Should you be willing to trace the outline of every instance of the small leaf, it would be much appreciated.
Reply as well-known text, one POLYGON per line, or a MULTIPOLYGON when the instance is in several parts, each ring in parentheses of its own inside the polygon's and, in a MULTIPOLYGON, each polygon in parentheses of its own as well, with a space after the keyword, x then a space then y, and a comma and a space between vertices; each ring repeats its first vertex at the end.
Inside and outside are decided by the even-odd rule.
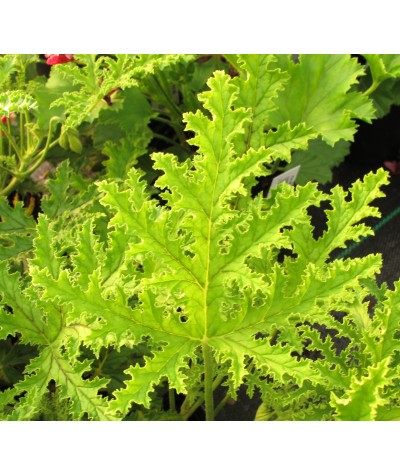
POLYGON ((353 378, 349 390, 343 396, 339 397, 333 392, 331 394, 331 405, 335 408, 338 420, 357 421, 368 421, 375 420, 377 415, 378 407, 384 403, 384 399, 382 398, 381 391, 386 385, 386 377, 388 370, 389 358, 385 358, 376 365, 368 368, 368 374, 360 379, 353 378))
POLYGON ((22 206, 22 202, 16 202, 13 208, 9 206, 5 197, 0 197, 0 244, 1 248, 0 257, 0 261, 13 257, 18 256, 21 252, 25 252, 31 249, 33 240, 36 234, 36 226, 34 218, 32 216, 28 216, 22 206))

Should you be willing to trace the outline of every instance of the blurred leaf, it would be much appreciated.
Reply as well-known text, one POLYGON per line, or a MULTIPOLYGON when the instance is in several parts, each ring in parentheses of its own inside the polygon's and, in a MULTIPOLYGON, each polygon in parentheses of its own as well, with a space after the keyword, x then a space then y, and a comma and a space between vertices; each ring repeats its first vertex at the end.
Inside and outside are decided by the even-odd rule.
POLYGON ((7 340, 0 340, 0 388, 3 388, 11 386, 23 378, 23 369, 30 360, 32 358, 36 357, 38 353, 36 349, 30 346, 19 343, 14 345, 8 338, 7 340))
POLYGON ((290 169, 298 165, 302 166, 296 179, 297 184, 303 185, 312 180, 316 180, 323 184, 332 181, 333 168, 341 163, 349 153, 350 149, 350 143, 342 139, 332 147, 319 138, 310 142, 308 150, 297 150, 293 153, 291 163, 287 165, 285 169, 290 169))
POLYGON ((16 257, 19 253, 27 251, 32 248, 32 241, 36 234, 36 224, 34 218, 26 215, 26 211, 23 207, 23 203, 19 201, 15 203, 15 207, 10 207, 5 197, 0 197, 0 260, 4 260, 12 257, 16 257))

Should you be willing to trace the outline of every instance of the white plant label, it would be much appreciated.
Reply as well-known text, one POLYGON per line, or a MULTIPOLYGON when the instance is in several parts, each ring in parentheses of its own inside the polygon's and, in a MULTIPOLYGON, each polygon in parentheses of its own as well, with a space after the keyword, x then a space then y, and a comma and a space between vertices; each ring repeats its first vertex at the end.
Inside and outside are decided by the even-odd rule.
POLYGON ((283 182, 287 182, 288 184, 293 185, 296 178, 300 169, 300 165, 297 166, 292 168, 288 170, 273 178, 267 197, 268 198, 270 197, 270 193, 272 189, 276 188, 279 184, 283 182))

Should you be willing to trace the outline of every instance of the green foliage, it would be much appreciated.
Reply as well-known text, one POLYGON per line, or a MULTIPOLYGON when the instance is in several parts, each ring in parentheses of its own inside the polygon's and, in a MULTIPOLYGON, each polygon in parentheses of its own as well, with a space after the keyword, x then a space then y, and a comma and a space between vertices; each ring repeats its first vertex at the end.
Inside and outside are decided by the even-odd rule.
POLYGON ((332 147, 328 145, 319 138, 311 142, 307 150, 297 150, 293 153, 292 160, 286 168, 286 170, 298 165, 302 166, 296 179, 296 183, 302 185, 306 183, 310 180, 314 179, 323 184, 331 182, 332 178, 332 171, 334 167, 340 164, 349 153, 350 147, 350 143, 342 139, 332 147))
POLYGON ((38 60, 38 55, 20 54, 8 54, 0 56, 0 86, 3 90, 22 89, 25 85, 27 80, 29 81, 34 75, 32 68, 38 60))
MULTIPOLYGON (((186 146, 181 115, 186 106, 196 107, 196 88, 190 85, 189 66, 197 56, 191 55, 131 55, 122 54, 118 55, 75 55, 73 62, 52 66, 48 79, 36 72, 32 74, 30 68, 39 64, 38 55, 6 55, 1 57, 0 68, 0 81, 7 87, 0 95, 0 115, 10 119, 8 123, 0 122, 0 196, 7 196, 48 158, 55 164, 66 158, 65 151, 80 156, 94 155, 93 162, 88 168, 94 168, 108 156, 104 164, 110 171, 110 176, 120 176, 136 163, 137 158, 145 153, 154 133, 149 129, 149 121, 162 113, 163 119, 176 129, 182 148, 186 146), (178 97, 178 82, 187 83, 185 89, 185 104, 181 110, 178 97), (116 164, 115 156, 121 154, 126 156, 124 165, 116 164), (181 69, 181 74, 174 77, 175 68, 181 69)), ((165 135, 154 132, 163 139, 165 135)))
POLYGON ((33 97, 30 96, 22 91, 10 91, 9 93, 0 93, 0 114, 5 116, 9 118, 11 113, 19 113, 35 109, 37 105, 33 97))
POLYGON ((280 94, 275 102, 277 107, 271 119, 271 125, 276 126, 289 119, 293 125, 303 122, 317 132, 327 144, 333 146, 339 139, 352 140, 357 129, 354 118, 358 117, 365 121, 370 122, 374 117, 374 110, 370 100, 359 92, 352 90, 351 87, 357 83, 357 78, 365 74, 363 68, 354 58, 350 58, 346 55, 300 55, 298 64, 288 61, 287 70, 290 76, 283 94, 280 94))
MULTIPOLYGON (((72 234, 60 235, 57 224, 44 215, 39 217, 33 257, 28 263, 32 285, 24 289, 15 273, 11 275, 4 264, 1 268, 2 303, 13 309, 12 314, 3 309, 1 324, 3 336, 14 335, 17 327, 23 343, 37 346, 40 354, 27 366, 24 379, 3 394, 3 407, 12 407, 7 417, 11 419, 33 417, 48 384, 55 381, 61 399, 70 399, 72 417, 98 419, 122 418, 129 415, 133 404, 151 408, 153 391, 167 380, 169 389, 184 394, 193 391, 193 382, 187 380, 194 367, 201 366, 204 379, 195 377, 197 387, 181 416, 186 419, 203 400, 206 404, 207 418, 213 418, 212 390, 223 381, 232 397, 244 382, 251 392, 257 386, 265 397, 273 388, 292 387, 286 398, 288 406, 304 403, 305 394, 316 392, 320 398, 335 385, 337 377, 321 370, 319 362, 297 357, 311 333, 308 326, 316 324, 337 328, 331 314, 367 296, 362 279, 372 279, 380 267, 380 258, 372 255, 362 259, 329 261, 331 251, 372 232, 361 220, 380 213, 368 204, 382 195, 379 187, 387 182, 386 172, 380 171, 355 184, 348 194, 339 187, 324 195, 313 182, 294 188, 284 184, 268 199, 258 196, 253 199, 245 182, 257 176, 270 174, 275 158, 274 146, 243 147, 252 121, 259 122, 254 108, 244 107, 237 80, 217 71, 208 83, 210 89, 199 96, 205 111, 185 114, 186 129, 195 133, 190 143, 198 149, 193 159, 180 162, 173 154, 153 153, 154 166, 161 174, 155 184, 165 205, 152 198, 142 172, 133 168, 123 181, 108 180, 98 183, 101 204, 109 210, 106 214, 88 212, 72 234), (89 348, 96 358, 104 359, 104 349, 111 347, 118 352, 144 345, 146 355, 138 363, 127 363, 122 386, 107 387, 108 382, 90 369, 91 361, 81 352, 83 347, 89 348), (320 239, 314 239, 308 209, 311 205, 317 206, 327 200, 332 208, 327 212, 328 228, 320 239), (97 395, 99 390, 107 392, 111 399, 97 395), (292 254, 282 260, 278 257, 284 251, 292 254), (17 403, 10 398, 24 393, 17 403), (239 195, 243 206, 236 206, 239 195)), ((379 390, 386 375, 388 359, 383 367, 368 366, 379 390)), ((313 343, 330 357, 329 347, 313 338, 313 343)), ((60 185, 68 172, 65 166, 60 172, 60 185)), ((287 149, 297 146, 287 141, 287 149)), ((261 124, 258 135, 264 137, 261 124)), ((342 396, 336 404, 345 404, 342 396)))
MULTIPOLYGON (((42 213, 52 221, 52 225, 57 230, 59 237, 63 236, 66 240, 68 235, 71 243, 74 241, 73 232, 82 220, 85 212, 104 212, 105 210, 98 202, 98 191, 91 181, 85 179, 79 174, 73 171, 68 160, 59 165, 55 178, 49 180, 48 185, 51 194, 44 197, 41 203, 42 213)), ((23 208, 22 201, 17 201, 11 207, 4 197, 0 197, 0 243, 1 249, 0 260, 5 260, 11 258, 21 258, 33 249, 33 240, 37 234, 37 224, 29 209, 23 208)))
POLYGON ((0 58, 0 77, 5 91, 0 99, 5 116, 19 112, 13 128, 0 123, 5 139, 0 139, 0 161, 5 175, 0 177, 0 195, 6 196, 37 169, 47 157, 54 165, 66 158, 65 151, 88 161, 85 165, 89 171, 103 169, 109 177, 121 177, 144 156, 148 162, 150 143, 155 139, 164 141, 164 150, 171 146, 171 151, 183 160, 193 153, 182 123, 182 113, 203 108, 196 95, 204 89, 206 80, 216 68, 236 76, 233 83, 240 88, 236 105, 251 109, 250 120, 244 126, 247 132, 237 139, 243 145, 235 144, 239 153, 244 153, 250 147, 257 148, 263 145, 275 151, 274 157, 279 159, 274 168, 283 170, 291 160, 291 150, 307 150, 309 140, 319 139, 332 147, 340 140, 339 145, 333 149, 316 145, 318 154, 296 154, 295 162, 305 165, 299 176, 300 184, 312 179, 329 181, 332 168, 344 158, 356 131, 356 119, 369 122, 378 114, 382 116, 397 99, 398 55, 364 55, 368 62, 364 66, 348 55, 300 55, 296 64, 290 55, 172 55, 138 54, 94 55, 76 54, 71 62, 52 66, 48 79, 34 70, 41 61, 37 55, 5 55, 0 58), (367 74, 373 84, 365 87, 367 74))
POLYGON ((0 197, 0 214, 1 218, 0 227, 0 244, 1 248, 0 261, 11 257, 15 257, 20 253, 29 250, 32 246, 32 242, 33 238, 36 234, 36 225, 32 216, 27 216, 26 211, 22 207, 22 202, 17 202, 14 208, 10 207, 7 201, 4 197, 0 197))
POLYGON ((4 389, 13 385, 20 379, 24 368, 31 358, 37 356, 37 353, 34 349, 20 343, 18 341, 12 342, 11 339, 8 339, 0 341, 0 388, 4 389))
POLYGON ((106 97, 117 89, 125 90, 139 85, 139 81, 156 72, 175 65, 180 60, 185 58, 185 55, 133 55, 120 54, 111 56, 103 55, 75 55, 76 62, 59 65, 57 73, 63 79, 67 79, 75 86, 79 86, 78 90, 67 92, 53 103, 53 107, 63 106, 67 117, 66 126, 75 128, 85 121, 91 122, 98 117, 100 110, 107 106, 106 97))
MULTIPOLYGON (((356 182, 347 192, 338 186, 325 194, 311 178, 313 167, 319 167, 314 176, 327 181, 332 165, 340 161, 356 131, 355 118, 369 121, 375 116, 371 98, 357 90, 358 78, 366 72, 356 59, 345 55, 302 55, 298 64, 289 56, 249 55, 214 57, 208 65, 180 55, 76 55, 76 61, 53 67, 47 86, 37 86, 39 110, 43 105, 43 87, 61 91, 61 97, 50 103, 58 110, 57 144, 87 158, 93 150, 102 151, 101 169, 84 178, 79 160, 63 160, 50 180, 36 221, 18 204, 12 209, 4 197, 0 203, 0 341, 21 344, 21 360, 3 356, 0 360, 9 382, 0 395, 0 415, 5 420, 157 420, 187 420, 203 406, 208 420, 213 419, 222 405, 244 385, 251 398, 257 388, 264 401, 256 417, 261 420, 383 420, 400 417, 397 397, 399 348, 398 307, 399 283, 393 291, 376 287, 375 278, 381 267, 381 256, 331 260, 334 251, 373 233, 365 218, 381 216, 373 201, 383 196, 381 189, 389 180, 382 168, 356 182), (295 188, 283 183, 266 198, 252 188, 256 181, 272 175, 281 167, 310 160, 295 188), (324 206, 327 229, 316 238, 309 208, 324 206), (154 139, 164 139, 158 127, 163 120, 173 133, 172 150, 157 149, 154 139), (221 404, 215 406, 213 392, 220 387, 226 393, 221 404), (218 64, 224 64, 202 87, 200 80, 218 64), (177 406, 175 394, 183 395, 184 401, 177 406), (317 165, 321 157, 327 157, 323 166, 317 165), (177 86, 185 78, 185 88, 177 86)), ((5 355, 16 352, 5 342, 5 355)))
POLYGON ((132 88, 122 93, 123 102, 115 104, 110 108, 104 110, 100 113, 99 120, 94 130, 94 145, 102 150, 103 154, 109 157, 104 163, 107 170, 106 175, 111 178, 125 178, 128 171, 132 166, 136 164, 139 157, 146 154, 150 142, 153 137, 153 133, 149 127, 149 122, 156 115, 145 97, 138 88, 132 88))
POLYGON ((377 54, 365 54, 364 56, 368 62, 370 72, 372 79, 372 83, 370 88, 374 90, 377 89, 380 84, 387 80, 400 77, 400 59, 398 55, 388 54, 381 55, 377 54))
MULTIPOLYGON (((322 390, 309 387, 305 397, 297 398, 294 406, 289 404, 288 387, 276 387, 264 396, 264 401, 257 414, 257 420, 314 420, 323 418, 327 420, 369 421, 376 420, 397 420, 400 412, 398 396, 399 382, 398 359, 400 348, 398 311, 399 307, 399 281, 392 290, 380 291, 375 297, 377 301, 374 307, 360 295, 356 296, 354 302, 343 308, 343 316, 339 319, 333 318, 330 327, 335 328, 334 336, 323 327, 305 328, 304 334, 308 339, 308 351, 319 349, 318 359, 314 362, 321 374, 330 380, 330 385, 322 390), (282 398, 287 400, 282 405, 282 398)), ((300 394, 301 390, 295 389, 300 394)))
POLYGON ((366 304, 358 303, 348 317, 358 333, 359 339, 359 353, 362 357, 363 361, 353 368, 340 390, 331 393, 331 405, 335 408, 337 419, 342 420, 386 420, 391 413, 399 412, 398 390, 399 386, 398 356, 400 351, 400 331, 399 321, 397 317, 400 306, 399 295, 399 282, 397 282, 393 291, 387 290, 383 299, 376 305, 374 315, 371 321, 366 304))
POLYGON ((369 95, 373 101, 377 113, 377 117, 381 117, 388 113, 392 105, 400 103, 400 64, 398 55, 388 54, 378 55, 380 54, 365 54, 364 57, 367 62, 367 67, 368 76, 366 81, 362 85, 365 89, 364 94, 369 95))

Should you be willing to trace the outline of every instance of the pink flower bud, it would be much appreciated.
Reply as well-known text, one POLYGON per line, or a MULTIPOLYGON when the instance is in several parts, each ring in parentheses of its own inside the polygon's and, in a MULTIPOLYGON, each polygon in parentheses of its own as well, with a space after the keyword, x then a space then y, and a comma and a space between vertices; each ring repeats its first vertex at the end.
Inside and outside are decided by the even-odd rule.
MULTIPOLYGON (((9 120, 12 125, 16 125, 17 124, 15 112, 11 112, 8 117, 4 115, 0 117, 0 121, 5 124, 9 122, 9 120)), ((2 131, 2 135, 4 138, 5 134, 4 131, 2 131)))
POLYGON ((74 61, 74 57, 73 54, 46 54, 44 55, 47 59, 46 64, 51 65, 61 64, 69 62, 74 61))

